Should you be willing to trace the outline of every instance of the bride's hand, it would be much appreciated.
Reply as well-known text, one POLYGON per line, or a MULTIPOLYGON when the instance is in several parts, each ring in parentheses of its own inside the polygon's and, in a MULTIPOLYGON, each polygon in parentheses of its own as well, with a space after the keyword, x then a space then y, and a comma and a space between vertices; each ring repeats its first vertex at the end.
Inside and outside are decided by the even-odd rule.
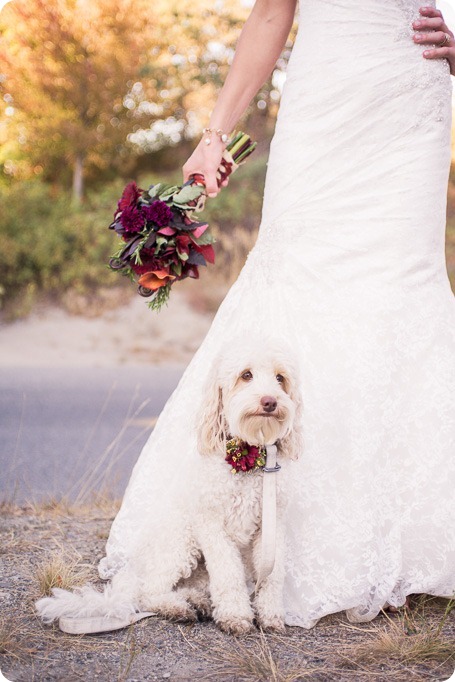
MULTIPOLYGON (((206 192, 209 197, 215 197, 220 190, 217 183, 216 172, 220 164, 222 156, 226 146, 221 140, 218 135, 211 135, 211 142, 208 146, 204 141, 204 137, 200 141, 190 157, 182 167, 184 182, 188 180, 190 176, 196 173, 200 173, 204 176, 206 188, 206 192)), ((228 178, 220 184, 222 188, 228 185, 228 178)))
POLYGON ((413 22, 412 27, 417 31, 413 37, 415 43, 420 44, 432 44, 437 46, 423 52, 423 56, 428 59, 438 59, 445 58, 449 61, 451 75, 455 75, 455 45, 454 34, 448 27, 444 21, 441 11, 433 7, 421 7, 419 10, 421 18, 413 22))

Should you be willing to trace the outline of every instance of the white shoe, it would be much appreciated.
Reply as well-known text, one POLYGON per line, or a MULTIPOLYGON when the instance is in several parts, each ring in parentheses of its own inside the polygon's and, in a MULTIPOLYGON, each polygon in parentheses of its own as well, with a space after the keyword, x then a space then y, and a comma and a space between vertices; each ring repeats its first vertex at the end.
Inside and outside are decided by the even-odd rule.
POLYGON ((59 620, 59 628, 64 632, 70 634, 92 634, 112 631, 124 628, 145 618, 156 615, 155 613, 149 612, 138 612, 123 618, 103 616, 85 617, 81 618, 73 617, 61 617, 59 620))

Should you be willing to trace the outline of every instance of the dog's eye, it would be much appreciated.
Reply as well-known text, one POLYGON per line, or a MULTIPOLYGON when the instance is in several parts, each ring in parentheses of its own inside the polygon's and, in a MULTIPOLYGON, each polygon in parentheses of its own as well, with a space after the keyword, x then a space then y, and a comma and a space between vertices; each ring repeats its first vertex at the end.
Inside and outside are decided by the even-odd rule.
POLYGON ((282 374, 277 374, 276 376, 277 382, 281 384, 284 383, 284 378, 282 374))
POLYGON ((242 373, 241 378, 245 381, 250 381, 253 377, 252 372, 248 370, 242 373))

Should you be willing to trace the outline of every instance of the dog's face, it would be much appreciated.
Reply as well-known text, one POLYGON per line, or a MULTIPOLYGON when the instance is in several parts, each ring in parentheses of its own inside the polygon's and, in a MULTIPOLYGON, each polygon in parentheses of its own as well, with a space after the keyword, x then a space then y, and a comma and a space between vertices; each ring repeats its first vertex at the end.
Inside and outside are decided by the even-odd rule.
POLYGON ((297 386, 298 379, 296 366, 289 351, 284 350, 275 344, 249 345, 247 350, 244 343, 230 345, 228 351, 224 353, 215 364, 205 392, 206 402, 200 417, 199 432, 199 447, 202 452, 224 452, 226 439, 230 437, 236 437, 253 445, 268 445, 280 440, 282 450, 287 449, 290 456, 294 457, 298 455, 298 434, 300 427, 300 412, 301 406, 300 393, 297 386), (282 445, 287 441, 288 448, 282 445))
POLYGON ((296 407, 289 393, 291 382, 286 366, 271 354, 258 353, 255 357, 245 358, 243 366, 238 364, 241 369, 231 367, 223 387, 223 407, 229 435, 255 445, 271 444, 282 438, 291 430, 296 407))

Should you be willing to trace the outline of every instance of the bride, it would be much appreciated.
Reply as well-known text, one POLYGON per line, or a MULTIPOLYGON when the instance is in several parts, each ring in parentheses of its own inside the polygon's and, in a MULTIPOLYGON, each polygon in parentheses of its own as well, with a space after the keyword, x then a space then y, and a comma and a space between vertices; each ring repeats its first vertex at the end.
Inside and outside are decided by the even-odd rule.
MULTIPOLYGON (((455 305, 445 266, 444 251, 446 196, 450 160, 451 106, 450 68, 455 71, 455 42, 433 0, 423 8, 414 0, 325 0, 301 0, 300 24, 290 61, 269 159, 259 237, 240 275, 223 302, 209 332, 167 404, 134 469, 99 568, 102 578, 111 578, 128 559, 146 523, 151 533, 162 531, 196 457, 195 419, 212 361, 235 334, 247 340, 251 330, 276 330, 294 347, 299 360, 302 381, 304 444, 290 496, 287 530, 285 600, 286 624, 309 628, 327 614, 344 610, 352 621, 372 620, 385 605, 401 606, 411 592, 451 597, 455 591, 455 305)), ((257 0, 240 36, 235 57, 201 142, 184 166, 184 179, 197 172, 204 174, 209 197, 217 194, 215 175, 224 147, 223 134, 230 133, 273 67, 288 36, 297 0, 257 0)))

